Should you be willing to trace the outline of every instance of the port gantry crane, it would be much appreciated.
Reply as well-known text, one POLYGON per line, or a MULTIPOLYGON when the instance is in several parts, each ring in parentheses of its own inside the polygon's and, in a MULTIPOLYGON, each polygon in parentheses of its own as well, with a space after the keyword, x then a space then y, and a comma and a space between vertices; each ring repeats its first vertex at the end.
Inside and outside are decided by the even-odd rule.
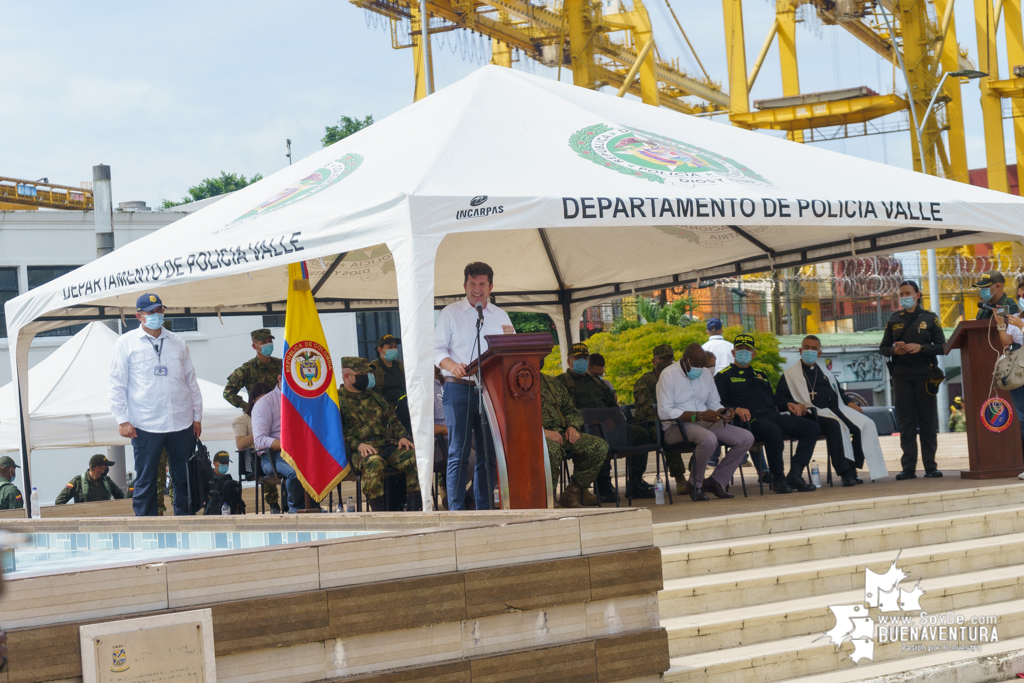
MULTIPOLYGON (((646 55, 640 65, 638 82, 633 82, 628 90, 648 104, 668 107, 684 113, 729 110, 731 97, 706 74, 697 78, 680 68, 677 61, 662 61, 656 49, 645 48, 653 39, 651 20, 641 0, 636 0, 632 9, 621 8, 617 2, 609 3, 614 11, 605 14, 600 2, 593 3, 588 0, 564 0, 557 6, 532 4, 526 0, 427 0, 427 14, 434 19, 429 25, 429 34, 466 29, 491 39, 492 53, 491 63, 511 67, 514 51, 547 66, 571 69, 575 85, 593 89, 608 85, 621 88, 631 68, 641 55, 646 55), (685 100, 689 97, 699 98, 704 104, 685 100)), ((418 0, 349 0, 352 4, 388 18, 390 22, 393 48, 412 48, 416 75, 414 100, 426 95, 426 85, 420 41, 421 20, 418 0), (410 43, 402 43, 398 24, 409 21, 410 43)))

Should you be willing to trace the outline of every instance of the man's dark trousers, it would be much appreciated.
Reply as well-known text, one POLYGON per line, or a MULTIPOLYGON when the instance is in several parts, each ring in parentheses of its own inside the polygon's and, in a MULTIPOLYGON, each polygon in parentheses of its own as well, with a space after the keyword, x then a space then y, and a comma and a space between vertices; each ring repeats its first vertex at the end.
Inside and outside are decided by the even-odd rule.
POLYGON ((918 454, 917 434, 920 429, 921 457, 926 472, 937 469, 936 459, 938 423, 937 398, 928 394, 926 390, 926 380, 927 366, 915 372, 894 372, 893 377, 894 400, 899 424, 902 451, 901 464, 903 471, 914 472, 917 466, 918 454))
POLYGON ((494 472, 495 452, 489 429, 483 428, 478 411, 478 396, 475 386, 451 382, 445 382, 443 392, 443 406, 446 424, 448 428, 449 446, 446 480, 449 510, 465 510, 466 472, 474 437, 478 445, 473 478, 473 492, 477 511, 491 509, 492 486, 497 484, 494 472), (487 454, 486 462, 480 447, 485 443, 487 454))
POLYGON ((168 467, 176 494, 173 498, 174 515, 190 515, 188 504, 187 461, 195 447, 195 433, 192 425, 180 431, 167 433, 155 433, 136 428, 137 435, 132 441, 136 474, 137 474, 132 502, 135 516, 157 516, 157 477, 162 475, 158 467, 161 451, 166 448, 168 455, 168 467))
MULTIPOLYGON (((846 472, 848 476, 855 476, 855 462, 845 458, 844 438, 842 427, 839 421, 831 418, 821 417, 818 421, 821 433, 825 437, 828 454, 835 472, 842 477, 846 472)), ((860 430, 855 426, 847 425, 852 437, 852 446, 855 455, 862 452, 860 430)))
POLYGON ((791 461, 791 469, 799 473, 811 460, 816 443, 821 433, 821 429, 816 422, 791 415, 781 415, 775 410, 767 410, 752 416, 749 428, 757 441, 763 444, 768 465, 772 475, 773 482, 782 482, 786 476, 783 454, 785 438, 797 440, 797 446, 791 461))

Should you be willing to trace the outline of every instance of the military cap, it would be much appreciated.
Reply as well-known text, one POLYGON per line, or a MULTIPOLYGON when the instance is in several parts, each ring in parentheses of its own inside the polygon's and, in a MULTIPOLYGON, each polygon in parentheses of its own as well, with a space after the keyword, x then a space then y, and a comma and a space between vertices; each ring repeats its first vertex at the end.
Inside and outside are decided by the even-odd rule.
POLYGON ((251 338, 253 342, 259 341, 264 342, 273 340, 274 338, 269 329, 265 328, 254 330, 251 333, 251 338))
POLYGON ((1005 283, 1005 278, 1001 272, 995 270, 985 271, 978 281, 974 283, 974 287, 988 287, 994 284, 1001 283, 1005 283))
POLYGON ((654 347, 652 354, 653 357, 663 357, 665 356, 674 357, 674 350, 670 344, 661 344, 654 347))
POLYGON ((589 356, 589 349, 586 343, 576 343, 571 346, 570 352, 569 356, 577 356, 582 355, 589 356))
POLYGON ((718 317, 713 317, 708 320, 706 326, 707 331, 718 330, 722 330, 722 322, 718 317))
POLYGON ((370 370, 370 365, 366 358, 349 356, 342 358, 342 369, 349 369, 358 374, 368 373, 370 370))
POLYGON ((137 298, 137 311, 148 312, 163 306, 161 299, 158 295, 150 293, 146 293, 137 298))
POLYGON ((751 349, 756 349, 755 342, 753 335, 743 333, 745 334, 738 334, 734 339, 733 343, 735 347, 745 346, 751 349))
POLYGON ((0 468, 16 467, 16 468, 20 467, 10 456, 4 456, 0 458, 0 468))
POLYGON ((90 458, 89 463, 90 468, 102 465, 107 466, 115 465, 116 463, 107 459, 105 455, 101 454, 95 454, 90 458))
POLYGON ((231 463, 230 457, 228 452, 224 450, 220 450, 214 455, 213 460, 214 461, 226 462, 231 463))
POLYGON ((391 343, 401 344, 401 339, 394 337, 394 335, 387 333, 380 337, 377 342, 377 347, 379 348, 391 343))

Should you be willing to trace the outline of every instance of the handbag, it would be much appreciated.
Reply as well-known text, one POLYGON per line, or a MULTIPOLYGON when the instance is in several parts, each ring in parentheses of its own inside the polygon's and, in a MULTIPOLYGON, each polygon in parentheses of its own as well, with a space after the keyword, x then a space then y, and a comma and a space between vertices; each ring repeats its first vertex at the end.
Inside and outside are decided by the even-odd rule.
POLYGON ((1017 348, 1001 354, 994 365, 993 376, 994 384, 996 388, 1007 391, 1019 388, 1024 385, 1024 347, 1017 348))

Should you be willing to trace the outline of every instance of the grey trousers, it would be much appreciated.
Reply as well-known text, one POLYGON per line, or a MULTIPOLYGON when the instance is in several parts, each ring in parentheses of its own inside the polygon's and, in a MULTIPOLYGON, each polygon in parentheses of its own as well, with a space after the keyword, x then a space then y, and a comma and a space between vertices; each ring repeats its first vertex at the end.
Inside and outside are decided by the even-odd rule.
MULTIPOLYGON (((698 422, 685 423, 686 437, 694 446, 695 463, 689 479, 692 486, 698 488, 702 486, 709 459, 721 444, 728 446, 724 457, 715 468, 712 477, 723 487, 727 485, 744 457, 749 451, 754 441, 754 435, 748 430, 721 422, 698 422)), ((682 442, 677 423, 665 428, 665 441, 667 445, 682 442)))

